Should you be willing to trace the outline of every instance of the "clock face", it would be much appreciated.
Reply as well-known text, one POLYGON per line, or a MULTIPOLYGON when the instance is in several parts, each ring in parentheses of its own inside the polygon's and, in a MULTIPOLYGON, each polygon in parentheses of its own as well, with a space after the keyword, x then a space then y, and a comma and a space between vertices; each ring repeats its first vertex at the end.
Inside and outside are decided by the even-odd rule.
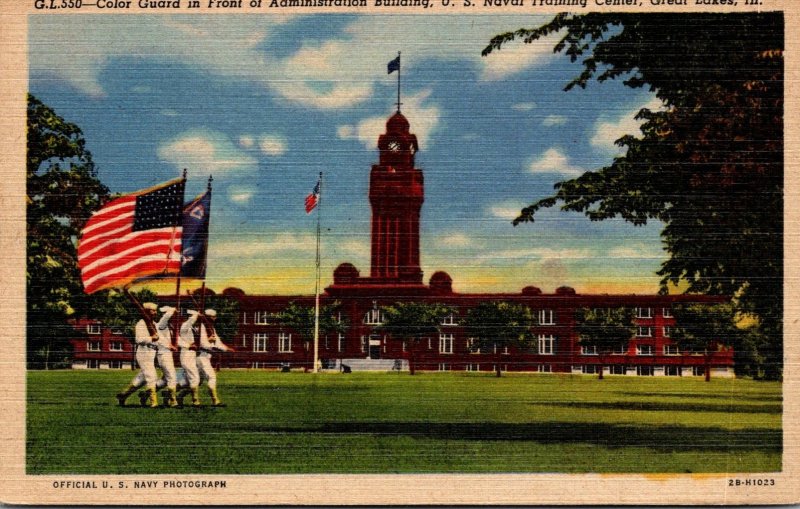
POLYGON ((398 141, 391 141, 388 145, 388 149, 392 152, 399 152, 400 148, 400 145, 398 141))

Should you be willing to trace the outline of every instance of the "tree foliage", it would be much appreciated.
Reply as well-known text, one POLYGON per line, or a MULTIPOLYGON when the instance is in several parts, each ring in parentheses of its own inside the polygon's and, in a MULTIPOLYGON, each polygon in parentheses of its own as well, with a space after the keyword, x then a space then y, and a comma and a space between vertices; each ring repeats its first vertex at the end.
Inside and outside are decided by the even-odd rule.
MULTIPOLYGON (((315 308, 312 306, 303 305, 293 301, 282 311, 274 316, 283 325, 291 329, 301 336, 306 341, 310 341, 314 339, 315 321, 315 308)), ((340 333, 346 330, 347 325, 345 319, 339 320, 339 310, 341 306, 339 302, 335 302, 321 307, 319 315, 319 333, 321 337, 329 333, 340 333)))
POLYGON ((386 333, 397 339, 402 339, 408 341, 409 361, 409 369, 412 376, 415 372, 414 353, 419 342, 424 338, 433 336, 439 333, 443 319, 456 311, 453 308, 439 303, 415 302, 399 302, 382 308, 383 320, 381 325, 375 329, 381 332, 386 333))
POLYGON ((42 359, 42 352, 69 351, 68 337, 71 330, 65 321, 76 312, 77 298, 83 294, 77 265, 76 238, 82 225, 108 195, 108 189, 98 180, 91 154, 86 148, 82 132, 78 126, 63 119, 51 108, 29 94, 27 112, 26 235, 27 339, 28 363, 30 367, 38 367, 48 360, 42 359))
POLYGON ((485 56, 518 37, 528 43, 548 35, 558 38, 554 50, 581 62, 584 70, 565 88, 586 87, 589 82, 621 78, 629 88, 649 88, 665 105, 657 111, 642 108, 636 118, 642 120, 641 136, 626 135, 616 142, 627 151, 607 166, 555 185, 556 193, 524 208, 514 224, 533 221, 537 211, 560 204, 563 210, 584 212, 592 221, 620 217, 638 226, 655 219, 664 222, 662 237, 668 255, 659 272, 663 292, 671 284, 683 283, 688 292, 736 296, 739 310, 757 316, 763 333, 770 338, 772 363, 777 369, 782 358, 783 272, 783 75, 784 22, 782 13, 764 12, 743 14, 595 13, 582 15, 560 14, 544 26, 498 35, 483 52, 485 56))
POLYGON ((581 346, 594 347, 597 351, 600 362, 599 378, 603 379, 603 357, 620 348, 626 350, 631 339, 637 331, 634 322, 634 311, 629 308, 619 307, 617 308, 600 308, 596 309, 582 308, 577 311, 577 330, 581 346))
MULTIPOLYGON (((527 306, 520 305, 502 301, 486 301, 469 310, 465 323, 465 328, 469 336, 474 339, 473 348, 477 350, 489 348, 498 353, 506 347, 513 347, 521 349, 529 349, 533 343, 534 337, 531 329, 533 322, 531 311, 527 306)), ((496 362, 495 366, 497 377, 501 375, 500 362, 496 362)))

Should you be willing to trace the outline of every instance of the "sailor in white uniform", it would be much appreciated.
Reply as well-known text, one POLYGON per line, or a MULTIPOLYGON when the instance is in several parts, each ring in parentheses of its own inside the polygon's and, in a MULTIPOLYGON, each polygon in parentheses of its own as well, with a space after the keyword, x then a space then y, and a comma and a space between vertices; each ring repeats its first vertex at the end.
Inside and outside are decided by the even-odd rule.
POLYGON ((181 389, 177 397, 181 406, 185 397, 190 393, 192 397, 192 406, 200 406, 199 392, 200 378, 197 363, 197 355, 195 341, 194 327, 198 318, 199 312, 194 310, 187 310, 189 317, 181 326, 177 343, 180 349, 180 363, 183 368, 185 377, 182 381, 181 389))
POLYGON ((164 306, 159 309, 164 314, 157 327, 159 336, 156 353, 158 364, 162 371, 162 377, 157 381, 156 386, 157 391, 166 387, 166 392, 161 394, 165 397, 167 406, 172 407, 178 406, 177 397, 177 376, 174 361, 173 352, 178 349, 173 345, 171 331, 169 325, 170 320, 174 315, 176 308, 169 306, 164 306))
MULTIPOLYGON (((200 329, 200 348, 197 354, 197 365, 202 379, 207 381, 209 392, 214 406, 224 406, 218 395, 216 387, 216 374, 211 363, 213 351, 234 351, 234 348, 226 346, 216 334, 209 335, 205 325, 201 324, 200 329)), ((215 310, 211 309, 206 309, 204 314, 212 324, 215 322, 217 314, 215 310)))
MULTIPOLYGON (((154 407, 158 406, 156 391, 156 385, 158 377, 155 365, 156 352, 158 348, 157 343, 161 338, 159 333, 151 335, 144 319, 140 319, 135 326, 135 338, 136 348, 135 357, 140 370, 125 390, 116 395, 119 405, 124 406, 127 398, 142 386, 146 386, 146 393, 149 398, 149 406, 154 407)), ((151 302, 146 302, 142 306, 153 321, 156 317, 157 305, 151 302)), ((167 326, 172 313, 163 316, 156 325, 157 332, 167 326)))

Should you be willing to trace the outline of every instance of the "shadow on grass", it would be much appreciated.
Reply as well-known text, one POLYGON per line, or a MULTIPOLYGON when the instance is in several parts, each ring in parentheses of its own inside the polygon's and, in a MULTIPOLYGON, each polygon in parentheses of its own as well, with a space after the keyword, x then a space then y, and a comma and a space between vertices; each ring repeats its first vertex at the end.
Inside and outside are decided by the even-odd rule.
POLYGON ((634 447, 644 447, 657 449, 661 452, 686 452, 704 450, 724 451, 733 449, 777 452, 782 449, 782 432, 776 429, 754 428, 739 430, 730 430, 718 428, 670 426, 636 426, 601 423, 550 422, 529 424, 493 423, 440 423, 418 422, 334 422, 315 426, 293 428, 238 424, 237 430, 261 433, 305 434, 312 433, 345 434, 444 440, 507 441, 527 441, 545 444, 587 444, 611 448, 634 447))
POLYGON ((706 404, 684 403, 651 402, 633 401, 627 402, 619 401, 613 402, 536 402, 535 406, 551 406, 569 408, 575 408, 605 410, 644 411, 687 412, 710 412, 733 413, 750 413, 779 414, 783 411, 781 404, 755 405, 727 404, 706 404))
POLYGON ((667 392, 663 393, 627 392, 619 392, 620 395, 636 397, 649 397, 691 399, 716 399, 728 401, 732 399, 739 400, 749 400, 767 402, 782 402, 783 398, 781 395, 767 394, 727 394, 679 393, 671 393, 667 392))

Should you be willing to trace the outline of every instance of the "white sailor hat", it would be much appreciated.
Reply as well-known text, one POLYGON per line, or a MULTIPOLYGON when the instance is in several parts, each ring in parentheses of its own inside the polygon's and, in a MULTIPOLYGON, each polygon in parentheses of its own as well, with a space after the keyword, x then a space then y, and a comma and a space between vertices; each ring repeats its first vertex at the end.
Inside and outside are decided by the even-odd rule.
POLYGON ((157 304, 156 304, 152 302, 146 302, 143 304, 143 308, 147 310, 149 310, 156 311, 157 309, 157 304))
POLYGON ((217 312, 213 309, 206 309, 204 313, 207 316, 211 317, 215 317, 217 316, 217 312))

